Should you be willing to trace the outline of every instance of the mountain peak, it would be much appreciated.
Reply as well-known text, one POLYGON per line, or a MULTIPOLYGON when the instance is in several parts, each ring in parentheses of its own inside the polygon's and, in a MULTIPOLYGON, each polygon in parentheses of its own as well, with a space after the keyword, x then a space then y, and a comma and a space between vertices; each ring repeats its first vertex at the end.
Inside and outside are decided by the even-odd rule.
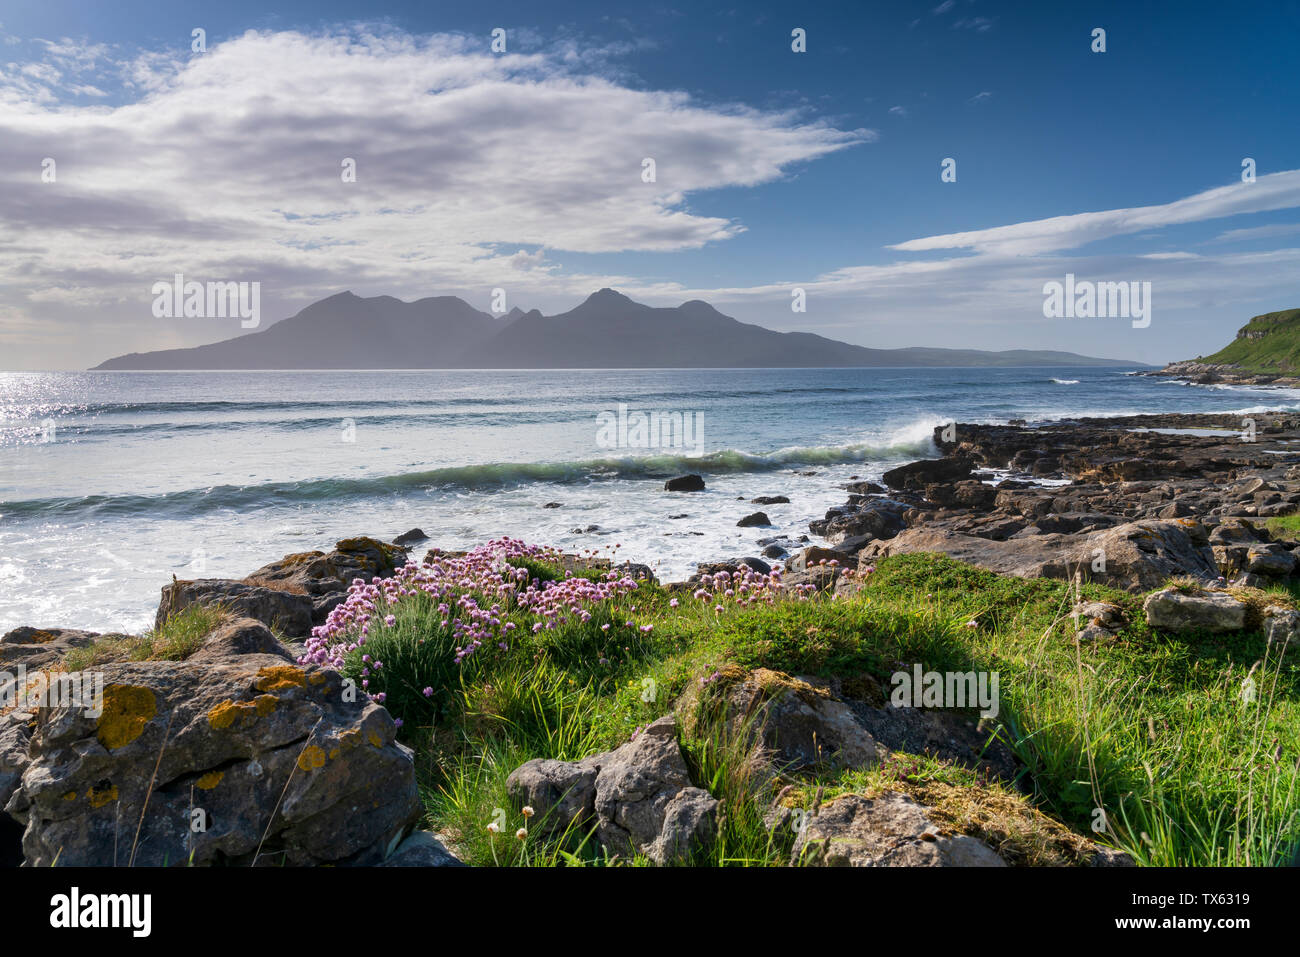
POLYGON ((583 305, 592 304, 600 304, 604 305, 616 303, 627 303, 632 301, 628 296, 624 295, 609 287, 604 287, 591 294, 584 302, 583 305))

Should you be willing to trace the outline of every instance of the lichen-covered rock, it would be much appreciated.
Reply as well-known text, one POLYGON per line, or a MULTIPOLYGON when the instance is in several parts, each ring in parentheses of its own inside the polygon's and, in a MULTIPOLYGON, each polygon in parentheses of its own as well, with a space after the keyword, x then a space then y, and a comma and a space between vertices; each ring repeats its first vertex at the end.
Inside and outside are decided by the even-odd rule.
POLYGON ((275 864, 378 863, 419 817, 420 809, 410 751, 396 742, 394 722, 383 708, 345 690, 337 672, 289 664, 282 655, 232 653, 226 656, 184 661, 145 661, 104 664, 102 713, 74 706, 39 708, 28 747, 28 761, 6 810, 24 825, 23 850, 28 865, 94 865, 275 864))
POLYGON ((1176 633, 1189 631, 1228 632, 1241 630, 1245 625, 1246 604, 1225 592, 1185 593, 1174 588, 1167 588, 1149 595, 1142 605, 1147 621, 1152 627, 1176 633))
POLYGON ((368 537, 355 537, 338 541, 333 552, 314 551, 292 554, 259 569, 245 578, 245 583, 308 596, 312 603, 312 623, 318 625, 323 624, 332 610, 346 598, 347 588, 355 578, 360 578, 368 582, 375 577, 389 577, 406 562, 406 553, 403 548, 368 537))
MULTIPOLYGON (((71 649, 88 645, 101 636, 96 632, 59 628, 40 628, 23 626, 10 630, 0 638, 0 665, 8 666, 21 664, 30 670, 49 667, 61 660, 71 649)), ((4 687, 6 675, 0 675, 0 688, 4 687)))
POLYGON ((692 688, 678 703, 683 722, 700 730, 713 721, 721 725, 732 740, 745 739, 744 746, 753 749, 755 761, 782 771, 797 772, 820 766, 836 768, 873 766, 879 758, 875 740, 859 721, 850 707, 827 690, 782 673, 761 668, 748 672, 730 665, 709 686, 692 688))
POLYGON ((1296 558, 1280 544, 1266 543, 1247 547, 1245 570, 1250 573, 1273 577, 1289 576, 1295 568, 1296 558))
POLYGON ((906 794, 887 792, 875 798, 852 794, 841 796, 808 813, 798 828, 791 860, 795 866, 925 866, 1006 867, 1006 862, 988 845, 970 836, 945 834, 927 815, 924 808, 906 794))

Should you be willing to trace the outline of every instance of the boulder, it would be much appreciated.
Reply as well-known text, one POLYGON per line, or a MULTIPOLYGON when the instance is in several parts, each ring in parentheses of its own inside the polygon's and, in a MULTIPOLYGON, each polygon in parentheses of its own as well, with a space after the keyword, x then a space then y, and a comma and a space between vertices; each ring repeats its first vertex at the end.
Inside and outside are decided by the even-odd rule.
POLYGON ((465 866, 462 861, 455 857, 433 833, 417 829, 398 845, 389 856, 385 858, 380 866, 391 867, 456 867, 465 866))
POLYGON ((691 688, 678 703, 678 713, 685 725, 703 731, 716 722, 731 740, 742 741, 756 766, 765 764, 781 772, 798 772, 816 768, 864 768, 876 765, 879 756, 875 740, 857 719, 852 709, 824 688, 817 687, 804 680, 761 667, 749 672, 730 665, 708 686, 691 688))
POLYGON ((428 536, 419 527, 411 529, 404 533, 393 538, 393 545, 403 546, 427 540, 428 536))
MULTIPOLYGON (((98 633, 72 629, 19 626, 0 637, 0 666, 14 666, 21 664, 30 670, 45 668, 58 663, 71 649, 86 646, 102 636, 98 633)), ((0 689, 5 688, 12 676, 0 672, 0 689)), ((110 637, 124 637, 115 635, 110 637)))
POLYGON ((1291 574, 1296 565, 1296 558, 1280 544, 1269 543, 1247 546, 1245 568, 1246 572, 1272 577, 1283 577, 1291 574))
POLYGON ((668 491, 676 491, 691 492, 702 491, 706 488, 704 479, 699 474, 690 474, 672 478, 665 482, 664 489, 668 491))
POLYGON ((1168 521, 1146 520, 1128 523, 1084 535, 1046 534, 1006 541, 997 541, 934 527, 913 527, 886 541, 872 543, 859 554, 860 568, 885 555, 919 552, 937 552, 995 572, 1028 578, 1043 577, 1070 579, 1077 572, 1086 580, 1102 582, 1137 594, 1159 586, 1172 577, 1187 576, 1209 583, 1219 576, 1210 547, 1194 543, 1194 534, 1200 523, 1178 520, 1168 521))
POLYGON ((355 537, 338 541, 334 550, 328 553, 317 551, 292 554, 259 569, 243 579, 243 583, 310 597, 312 604, 312 623, 317 626, 325 623, 331 610, 344 600, 351 582, 358 578, 368 582, 377 577, 389 577, 406 562, 405 549, 367 537, 355 537))
POLYGON ((693 786, 677 737, 676 721, 670 716, 655 721, 619 748, 574 762, 534 759, 517 768, 507 779, 508 792, 517 806, 531 805, 537 817, 533 826, 552 834, 573 827, 594 827, 596 839, 611 853, 627 858, 640 854, 661 865, 687 863, 694 851, 709 844, 716 834, 718 803, 708 792, 693 786))
POLYGON ((238 647, 255 647, 267 637, 247 634, 263 626, 248 622, 243 640, 225 632, 231 653, 173 661, 114 662, 99 667, 104 682, 101 709, 73 706, 40 708, 31 727, 26 766, 5 810, 24 825, 23 850, 27 865, 111 866, 118 865, 377 864, 421 815, 411 752, 395 741, 395 724, 383 707, 345 692, 340 676, 332 671, 289 664, 281 654, 236 653, 238 647))
POLYGON ((874 799, 855 794, 841 796, 809 813, 798 829, 791 860, 796 866, 848 866, 852 867, 909 866, 1006 867, 1006 862, 984 842, 968 836, 946 834, 928 817, 924 808, 907 795, 895 792, 886 792, 874 799))
POLYGON ((1185 593, 1174 588, 1167 588, 1149 595, 1143 605, 1147 621, 1152 627, 1171 632, 1203 631, 1221 633, 1241 630, 1245 623, 1246 605, 1226 592, 1185 593))
POLYGON ((927 485, 968 479, 973 469, 973 463, 970 459, 959 457, 950 457, 941 459, 923 460, 898 467, 885 472, 882 476, 882 480, 886 486, 896 489, 908 489, 921 490, 927 485))
POLYGON ((765 512, 759 511, 750 514, 742 518, 736 523, 738 527, 771 526, 771 522, 765 512))
POLYGON ((201 579, 190 581, 176 581, 163 587, 160 601, 155 618, 155 628, 161 628, 169 617, 182 611, 192 604, 218 605, 243 618, 253 619, 289 637, 300 638, 310 635, 313 624, 313 600, 309 595, 221 579, 201 579))
POLYGON ((790 502, 789 498, 783 495, 778 495, 774 496, 757 496, 751 500, 752 504, 762 505, 779 504, 787 504, 790 502))
POLYGON ((599 771, 599 761, 605 755, 599 755, 577 762, 568 762, 551 759, 532 759, 510 773, 507 779, 507 792, 518 807, 532 806, 536 815, 529 827, 541 834, 563 833, 573 827, 582 828, 594 819, 596 778, 599 771))
POLYGON ((1285 649, 1300 637, 1300 612, 1281 606, 1268 606, 1263 612, 1263 628, 1269 644, 1285 649))
POLYGON ((639 851, 657 864, 684 863, 692 842, 698 845, 711 841, 716 825, 717 802, 706 792, 693 786, 677 740, 675 719, 666 716, 653 723, 631 741, 602 757, 596 782, 595 805, 598 838, 606 849, 628 858, 639 851))
POLYGON ((910 507, 905 503, 889 499, 872 499, 855 510, 831 509, 824 519, 811 522, 809 528, 814 533, 820 535, 833 544, 858 536, 868 539, 890 539, 903 530, 907 524, 905 516, 910 507))

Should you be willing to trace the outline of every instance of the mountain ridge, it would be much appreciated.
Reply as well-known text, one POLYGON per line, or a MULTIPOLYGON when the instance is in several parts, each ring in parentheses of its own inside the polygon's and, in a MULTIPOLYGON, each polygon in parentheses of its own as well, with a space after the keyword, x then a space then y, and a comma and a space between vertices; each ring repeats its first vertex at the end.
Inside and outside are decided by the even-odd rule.
POLYGON ((378 369, 455 368, 459 369, 664 368, 1062 366, 1136 366, 1140 363, 1047 350, 990 351, 925 347, 877 349, 849 344, 807 332, 779 332, 725 315, 705 300, 693 299, 674 307, 653 307, 605 286, 568 311, 549 316, 516 307, 502 317, 483 312, 454 296, 431 296, 408 302, 389 296, 361 297, 349 290, 331 295, 260 331, 200 346, 122 355, 105 360, 93 370, 240 369, 378 369))

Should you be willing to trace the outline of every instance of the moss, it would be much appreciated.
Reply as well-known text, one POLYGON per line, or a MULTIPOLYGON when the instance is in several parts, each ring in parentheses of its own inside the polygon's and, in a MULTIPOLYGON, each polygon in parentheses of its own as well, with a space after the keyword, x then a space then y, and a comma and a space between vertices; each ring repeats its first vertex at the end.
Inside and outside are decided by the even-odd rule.
POLYGON ((157 714, 157 702, 154 693, 149 688, 115 684, 109 684, 103 690, 103 711, 97 723, 96 735, 101 744, 111 751, 123 747, 139 737, 148 723, 157 714))

